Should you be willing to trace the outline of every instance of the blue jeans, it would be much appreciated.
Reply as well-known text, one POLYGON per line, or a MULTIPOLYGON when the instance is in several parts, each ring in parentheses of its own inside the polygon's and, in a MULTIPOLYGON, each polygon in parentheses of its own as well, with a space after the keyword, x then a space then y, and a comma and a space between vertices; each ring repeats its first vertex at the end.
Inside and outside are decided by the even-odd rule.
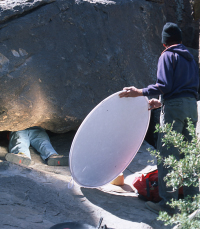
POLYGON ((18 154, 19 152, 23 153, 29 157, 30 159, 31 157, 29 148, 30 144, 33 147, 39 152, 42 159, 45 160, 50 156, 53 154, 57 154, 50 142, 49 136, 48 135, 44 129, 39 127, 32 127, 27 129, 19 131, 13 132, 12 131, 10 135, 9 148, 9 153, 11 153, 18 154))
MULTIPOLYGON (((186 129, 187 125, 187 117, 191 118, 192 123, 196 126, 198 116, 197 113, 197 103, 195 98, 184 97, 182 98, 178 98, 164 101, 164 104, 161 110, 160 121, 160 125, 162 126, 166 123, 171 123, 175 121, 173 128, 176 132, 184 134, 186 140, 191 141, 191 137, 186 129)), ((160 203, 159 202, 160 206, 171 212, 172 214, 174 210, 168 207, 165 202, 169 202, 172 198, 176 200, 178 199, 178 190, 174 191, 173 192, 172 187, 166 187, 166 183, 163 179, 167 174, 170 170, 170 168, 166 168, 162 163, 158 165, 158 176, 159 190, 159 194, 162 199, 160 203)), ((185 156, 178 152, 177 148, 173 147, 167 148, 166 146, 162 146, 161 140, 164 134, 159 133, 158 139, 158 143, 157 147, 159 152, 162 157, 167 157, 170 155, 174 155, 178 161, 185 156)), ((199 187, 189 186, 191 187, 183 187, 184 196, 190 195, 192 196, 199 193, 199 187)))

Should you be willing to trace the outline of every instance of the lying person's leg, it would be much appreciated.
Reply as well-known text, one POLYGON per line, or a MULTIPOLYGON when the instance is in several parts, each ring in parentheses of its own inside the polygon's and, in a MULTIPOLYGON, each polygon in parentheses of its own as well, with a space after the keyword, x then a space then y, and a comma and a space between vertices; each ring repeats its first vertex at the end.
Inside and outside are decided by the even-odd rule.
POLYGON ((48 135, 45 130, 39 127, 32 127, 34 128, 29 128, 29 133, 31 144, 40 154, 42 159, 47 162, 47 164, 52 166, 56 166, 61 165, 59 166, 64 166, 68 165, 68 158, 67 156, 59 155, 58 154, 53 147, 50 142, 49 136, 48 135))
POLYGON ((29 149, 30 143, 27 130, 23 130, 21 131, 11 132, 10 134, 9 145, 8 149, 9 153, 6 154, 6 160, 14 163, 19 164, 26 165, 26 166, 30 165, 31 161, 31 157, 29 149))

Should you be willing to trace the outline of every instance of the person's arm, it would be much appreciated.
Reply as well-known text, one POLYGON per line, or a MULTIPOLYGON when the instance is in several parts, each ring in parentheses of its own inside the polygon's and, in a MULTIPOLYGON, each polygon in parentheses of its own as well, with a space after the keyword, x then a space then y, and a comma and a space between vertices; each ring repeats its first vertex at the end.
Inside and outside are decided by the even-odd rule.
POLYGON ((133 86, 123 88, 124 91, 121 93, 119 95, 120 98, 125 97, 129 97, 148 96, 155 96, 157 95, 169 93, 171 91, 173 78, 173 72, 172 57, 173 53, 167 53, 166 55, 162 54, 160 58, 159 58, 157 74, 157 80, 156 84, 149 85, 147 88, 139 89, 133 86))
POLYGON ((123 93, 122 91, 119 95, 120 98, 125 97, 134 97, 143 96, 143 94, 142 89, 137 89, 136 87, 132 86, 131 87, 127 87, 123 88, 123 93))
POLYGON ((170 92, 171 92, 173 83, 174 72, 173 65, 173 56, 174 54, 170 52, 166 53, 163 53, 160 57, 158 62, 157 71, 157 79, 156 84, 152 85, 147 86, 149 87, 143 88, 143 95, 146 96, 156 96, 162 94, 166 94, 170 92))

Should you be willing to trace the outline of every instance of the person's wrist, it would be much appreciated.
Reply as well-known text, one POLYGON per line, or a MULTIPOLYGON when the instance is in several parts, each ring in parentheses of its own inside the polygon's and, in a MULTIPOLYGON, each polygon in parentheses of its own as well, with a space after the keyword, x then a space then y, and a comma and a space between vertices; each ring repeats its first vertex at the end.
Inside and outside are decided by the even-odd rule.
POLYGON ((137 89, 137 90, 139 96, 143 96, 143 89, 137 89))

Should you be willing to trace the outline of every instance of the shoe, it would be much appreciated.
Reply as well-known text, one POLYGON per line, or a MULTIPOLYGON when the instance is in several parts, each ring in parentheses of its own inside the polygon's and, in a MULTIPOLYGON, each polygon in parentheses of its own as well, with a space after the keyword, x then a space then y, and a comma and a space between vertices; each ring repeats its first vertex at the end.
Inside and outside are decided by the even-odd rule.
POLYGON ((150 201, 146 201, 148 202, 145 202, 145 205, 148 209, 157 214, 159 214, 159 211, 163 211, 164 210, 160 207, 159 203, 155 203, 150 201))
POLYGON ((163 211, 167 212, 171 217, 175 212, 174 213, 174 209, 171 208, 171 210, 167 209, 161 207, 159 203, 156 203, 149 201, 148 200, 145 204, 146 207, 151 211, 157 214, 159 214, 160 211, 163 211))
POLYGON ((19 152, 21 153, 16 154, 12 153, 7 153, 5 157, 6 160, 8 161, 16 164, 29 166, 31 162, 31 159, 23 153, 19 152))
POLYGON ((47 165, 52 166, 67 166, 69 165, 68 161, 68 157, 63 155, 53 154, 47 159, 47 165))

